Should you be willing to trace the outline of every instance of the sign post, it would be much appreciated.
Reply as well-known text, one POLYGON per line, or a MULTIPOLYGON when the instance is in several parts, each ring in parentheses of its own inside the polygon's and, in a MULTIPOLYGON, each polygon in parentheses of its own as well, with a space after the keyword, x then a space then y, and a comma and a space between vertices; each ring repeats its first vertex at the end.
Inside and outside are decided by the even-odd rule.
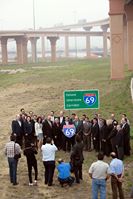
POLYGON ((70 110, 87 109, 98 109, 99 107, 99 91, 97 90, 68 90, 64 91, 64 109, 66 110, 70 110))

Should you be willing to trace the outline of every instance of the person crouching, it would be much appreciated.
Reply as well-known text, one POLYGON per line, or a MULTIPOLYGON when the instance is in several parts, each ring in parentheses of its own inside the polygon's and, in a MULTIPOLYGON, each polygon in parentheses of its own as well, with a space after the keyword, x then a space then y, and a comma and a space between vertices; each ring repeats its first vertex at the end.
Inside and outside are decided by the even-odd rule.
POLYGON ((75 179, 75 178, 71 176, 71 168, 70 163, 65 163, 64 160, 60 159, 59 158, 58 163, 59 163, 57 167, 58 173, 59 171, 58 175, 58 179, 62 187, 63 187, 64 184, 68 184, 70 186, 72 185, 75 179))

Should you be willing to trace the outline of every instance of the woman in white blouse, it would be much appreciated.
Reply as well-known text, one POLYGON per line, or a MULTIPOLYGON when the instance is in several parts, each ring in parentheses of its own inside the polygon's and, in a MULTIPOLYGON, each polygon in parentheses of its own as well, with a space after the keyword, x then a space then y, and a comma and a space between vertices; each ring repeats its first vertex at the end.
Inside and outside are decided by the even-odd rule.
POLYGON ((42 118, 40 116, 36 119, 38 120, 35 122, 35 134, 37 138, 38 148, 40 149, 43 143, 43 137, 42 124, 42 118))

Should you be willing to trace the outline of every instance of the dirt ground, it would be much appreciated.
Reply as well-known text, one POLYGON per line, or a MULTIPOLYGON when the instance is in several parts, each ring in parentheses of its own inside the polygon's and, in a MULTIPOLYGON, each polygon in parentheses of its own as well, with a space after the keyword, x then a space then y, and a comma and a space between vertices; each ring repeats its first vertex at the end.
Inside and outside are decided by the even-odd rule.
MULTIPOLYGON (((12 186, 9 181, 8 168, 7 160, 4 154, 4 149, 5 143, 9 140, 9 136, 11 131, 10 126, 11 122, 15 117, 15 115, 19 112, 20 108, 24 107, 26 111, 27 110, 31 110, 36 111, 37 114, 41 112, 49 110, 49 105, 57 102, 59 105, 60 101, 60 98, 56 97, 54 102, 52 101, 49 90, 52 90, 53 95, 55 95, 58 88, 52 87, 45 85, 38 86, 32 85, 27 85, 22 83, 16 85, 18 86, 13 86, 8 89, 4 89, 0 91, 0 102, 1 106, 0 115, 0 160, 1 158, 0 165, 0 199, 50 199, 54 198, 59 199, 91 199, 91 181, 88 175, 88 169, 90 165, 84 165, 83 171, 83 181, 79 184, 75 184, 71 187, 67 187, 61 188, 57 180, 57 172, 55 172, 54 183, 55 185, 51 187, 47 187, 44 183, 44 170, 43 165, 41 159, 41 153, 39 152, 37 156, 39 173, 38 186, 30 187, 28 185, 28 179, 26 161, 25 157, 23 155, 19 162, 18 169, 18 178, 19 186, 12 186), (46 96, 44 101, 43 96, 46 96), (41 105, 39 104, 41 100, 41 105), (32 107, 31 104, 31 100, 32 102, 32 107)), ((69 158, 69 153, 58 152, 56 157, 64 157, 67 161, 69 158)), ((110 179, 107 184, 108 189, 107 190, 107 199, 111 199, 110 179)), ((94 153, 93 152, 89 153, 85 153, 85 159, 93 157, 94 160, 94 153)), ((126 199, 128 199, 129 193, 126 193, 126 199)))

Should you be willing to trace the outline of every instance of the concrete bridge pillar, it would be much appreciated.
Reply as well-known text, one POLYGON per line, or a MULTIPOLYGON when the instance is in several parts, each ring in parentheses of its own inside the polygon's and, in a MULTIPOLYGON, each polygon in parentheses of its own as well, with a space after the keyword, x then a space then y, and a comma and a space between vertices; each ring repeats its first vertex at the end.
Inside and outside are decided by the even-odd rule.
POLYGON ((124 33, 123 24, 124 6, 124 1, 120 0, 109 0, 110 4, 110 9, 109 13, 110 17, 110 32, 111 50, 111 79, 123 79, 124 77, 124 33))
POLYGON ((35 63, 36 63, 37 59, 37 48, 36 44, 37 46, 37 41, 38 37, 30 37, 30 39, 29 39, 31 43, 31 47, 32 57, 32 62, 35 63))
POLYGON ((28 63, 28 54, 27 47, 28 39, 27 38, 23 38, 22 43, 23 41, 23 62, 24 64, 28 63))
POLYGON ((50 42, 51 46, 51 61, 54 62, 56 61, 56 41, 60 38, 58 37, 54 36, 56 37, 53 36, 49 37, 51 36, 47 37, 47 38, 50 42))
POLYGON ((45 39, 44 34, 41 38, 42 46, 42 58, 44 61, 45 57, 45 39))
POLYGON ((108 53, 107 40, 107 30, 109 27, 109 25, 102 25, 101 28, 103 31, 103 57, 106 58, 107 58, 108 53))
POLYGON ((17 50, 17 62, 18 64, 22 64, 27 63, 27 39, 22 37, 16 37, 15 40, 16 40, 17 50))
POLYGON ((65 56, 66 58, 69 57, 69 36, 67 34, 65 37, 65 56))
POLYGON ((128 60, 128 68, 129 70, 133 70, 133 5, 126 5, 125 8, 126 13, 127 25, 127 44, 128 60))
MULTIPOLYGON (((90 35, 87 35, 86 38, 86 57, 89 58, 91 57, 91 48, 90 35)), ((89 33, 92 28, 93 27, 84 27, 84 30, 88 31, 89 33)))
POLYGON ((17 63, 19 64, 23 64, 23 51, 22 38, 21 37, 17 37, 16 39, 15 37, 17 48, 17 63))
POLYGON ((89 58, 91 57, 91 50, 90 37, 88 34, 86 37, 86 57, 89 58))
POLYGON ((1 37, 1 45, 2 59, 2 63, 3 65, 8 64, 8 57, 7 48, 7 44, 8 38, 6 37, 1 37))

